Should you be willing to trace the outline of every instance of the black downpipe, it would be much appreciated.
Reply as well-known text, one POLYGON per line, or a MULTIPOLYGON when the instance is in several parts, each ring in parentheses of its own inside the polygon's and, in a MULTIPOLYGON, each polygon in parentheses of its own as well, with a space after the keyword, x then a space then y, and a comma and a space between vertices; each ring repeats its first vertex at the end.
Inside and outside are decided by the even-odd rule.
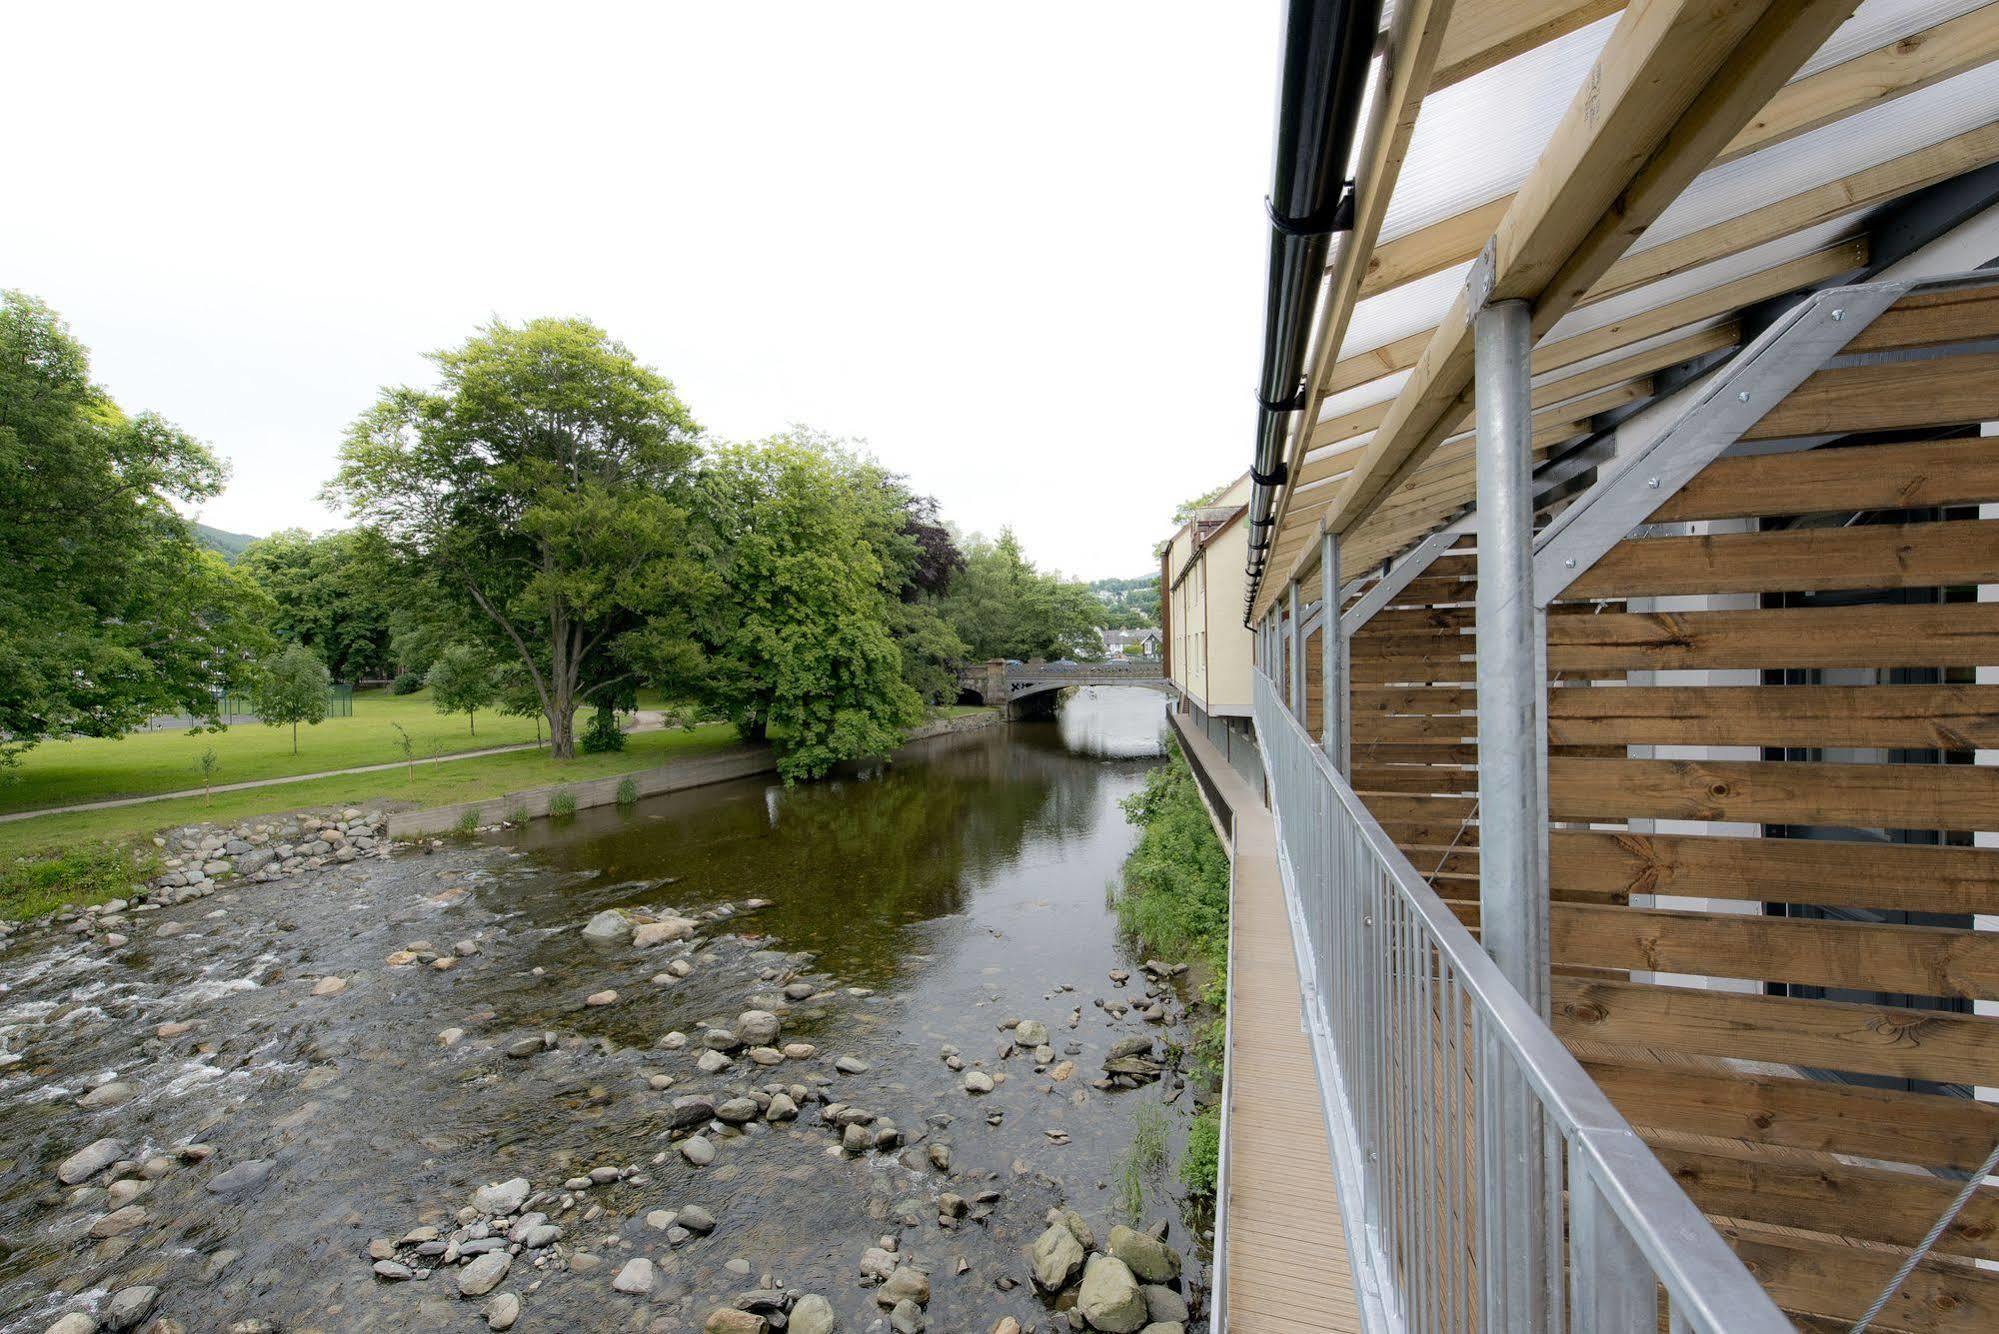
POLYGON ((1344 181, 1380 22, 1381 0, 1291 0, 1287 14, 1271 193, 1267 203, 1272 226, 1263 355, 1249 517, 1250 543, 1248 571, 1252 602, 1273 538, 1276 490, 1285 480, 1283 456, 1286 417, 1304 407, 1302 379, 1314 307, 1334 232, 1351 228, 1353 206, 1344 181))

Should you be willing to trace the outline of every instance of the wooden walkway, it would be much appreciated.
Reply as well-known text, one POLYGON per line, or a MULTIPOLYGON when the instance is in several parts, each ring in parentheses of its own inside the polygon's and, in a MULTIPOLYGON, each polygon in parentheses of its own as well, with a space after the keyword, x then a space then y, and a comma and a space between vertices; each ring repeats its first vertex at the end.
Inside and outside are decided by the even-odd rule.
POLYGON ((1276 858, 1271 817, 1258 797, 1205 737, 1191 727, 1175 727, 1191 760, 1202 768, 1234 815, 1233 950, 1230 972, 1231 1051, 1228 1161, 1226 1314, 1234 1334, 1305 1331, 1357 1334, 1362 1330, 1333 1173, 1314 1061, 1301 1025, 1299 980, 1276 858))

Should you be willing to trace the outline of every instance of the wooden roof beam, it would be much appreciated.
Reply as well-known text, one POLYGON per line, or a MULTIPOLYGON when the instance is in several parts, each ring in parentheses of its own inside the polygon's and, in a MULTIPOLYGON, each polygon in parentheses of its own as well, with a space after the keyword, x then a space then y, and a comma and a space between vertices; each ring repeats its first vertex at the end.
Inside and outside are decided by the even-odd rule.
MULTIPOLYGON (((1731 141, 1715 161, 1727 161, 1786 140, 1999 58, 1999 0, 1971 13, 1925 30, 1783 87, 1731 141)), ((1375 247, 1360 294, 1367 297, 1473 259, 1515 197, 1509 194, 1375 247)))
MULTIPOLYGON (((1898 199, 1952 177, 1999 162, 1999 122, 1929 146, 1623 257, 1597 282, 1581 304, 1588 305, 1858 211, 1898 199)), ((1434 331, 1421 331, 1339 361, 1328 383, 1329 394, 1411 367, 1434 331)))
MULTIPOLYGON (((1558 322, 1851 12, 1854 0, 1742 0, 1721 6, 1694 0, 1638 0, 1626 13, 1494 235, 1491 300, 1529 300, 1537 335, 1558 322)), ((1466 296, 1461 293, 1406 383, 1329 521, 1335 532, 1345 532, 1364 518, 1411 466, 1429 452, 1471 406, 1472 337, 1466 296)))

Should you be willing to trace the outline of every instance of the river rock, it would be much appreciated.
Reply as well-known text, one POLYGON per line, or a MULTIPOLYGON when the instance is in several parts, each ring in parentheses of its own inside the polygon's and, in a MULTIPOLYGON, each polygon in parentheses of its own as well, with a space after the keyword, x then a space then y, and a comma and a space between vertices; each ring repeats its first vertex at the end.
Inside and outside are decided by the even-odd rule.
POLYGON ((477 1256, 458 1272, 458 1290, 461 1297, 478 1297, 491 1292, 507 1276, 513 1259, 508 1252, 502 1249, 485 1252, 477 1256))
POLYGON ((701 1125, 715 1116, 716 1106, 712 1098, 704 1095, 684 1095, 673 1100, 668 1124, 675 1129, 683 1129, 701 1125))
POLYGON ((328 976, 320 978, 311 989, 312 996, 327 996, 339 994, 347 988, 347 982, 345 978, 337 976, 328 976))
POLYGON ((702 1327, 705 1334, 766 1334, 769 1329, 768 1321, 760 1314, 728 1307, 720 1307, 709 1313, 702 1327))
POLYGON ((119 1236, 144 1224, 147 1219, 147 1210, 142 1206, 135 1204, 116 1209, 97 1218, 89 1229, 90 1236, 102 1239, 119 1236))
POLYGON ((1171 1288, 1160 1284, 1142 1285, 1141 1290, 1146 1302, 1149 1320, 1153 1325, 1166 1324, 1183 1324, 1189 1320, 1191 1314, 1189 1305, 1183 1297, 1171 1288))
POLYGON ((585 1005, 591 1007, 601 1007, 615 1004, 619 998, 619 993, 611 989, 607 989, 592 993, 585 998, 585 1005))
POLYGON ((1148 1310, 1133 1273, 1124 1262, 1111 1255, 1097 1254, 1088 1258, 1078 1295, 1077 1308, 1091 1326, 1108 1334, 1135 1334, 1147 1323, 1148 1310))
POLYGON ((1164 1283, 1178 1276, 1180 1266, 1177 1254, 1151 1235, 1117 1224, 1109 1233, 1106 1249, 1140 1278, 1152 1283, 1164 1283))
POLYGON ((985 1094, 993 1091, 994 1083, 991 1077, 982 1071, 972 1070, 965 1072, 962 1085, 968 1094, 985 1094))
POLYGON ((89 1145, 64 1160, 56 1169, 57 1178, 66 1185, 79 1184, 124 1156, 124 1146, 114 1139, 104 1138, 89 1145))
POLYGON ((719 1050, 708 1049, 702 1051, 696 1062, 697 1068, 704 1073, 715 1074, 730 1068, 734 1062, 719 1050))
POLYGON ((137 1092, 135 1086, 123 1080, 112 1080, 93 1088, 78 1100, 78 1106, 86 1108, 116 1106, 130 1100, 137 1092))
POLYGON ((923 1334, 926 1324, 922 1308, 912 1300, 905 1299, 897 1302, 892 1309, 890 1315, 890 1327, 897 1334, 923 1334))
POLYGON ((857 1075, 868 1072, 871 1068, 870 1063, 860 1058, 849 1055, 843 1055, 835 1060, 834 1068, 842 1074, 857 1075))
POLYGON ((1065 1287, 1085 1261, 1085 1250, 1069 1228, 1059 1222, 1049 1226, 1033 1244, 1031 1254, 1032 1271, 1036 1282, 1047 1291, 1056 1292, 1065 1287))
POLYGON ((477 1189, 472 1197, 472 1207, 482 1214, 493 1215, 511 1214, 520 1208, 531 1191, 531 1185, 525 1177, 517 1177, 501 1182, 488 1184, 477 1189))
POLYGON ((582 929, 581 934, 588 939, 609 942, 625 942, 633 937, 634 929, 630 921, 617 911, 605 910, 593 916, 582 929))
POLYGON ((826 1298, 817 1294, 807 1294, 800 1297, 790 1313, 787 1327, 791 1334, 833 1334, 837 1327, 837 1319, 832 1307, 826 1298))
POLYGON ((787 1094, 779 1093, 772 1096, 770 1103, 764 1114, 766 1120, 773 1123, 795 1119, 798 1114, 797 1104, 787 1094))
POLYGON ((865 1153, 873 1145, 873 1137, 868 1128, 856 1121, 845 1126, 842 1132, 841 1146, 846 1152, 857 1156, 865 1153))
POLYGON ((753 1009, 744 1012, 738 1016, 735 1028, 736 1035, 746 1043, 759 1046, 768 1045, 778 1034, 781 1024, 778 1016, 769 1010, 753 1009))
POLYGON ((715 1117, 727 1124, 742 1125, 754 1120, 759 1116, 761 1109, 754 1099, 745 1097, 727 1099, 716 1107, 715 1117))
POLYGON ((680 1209, 677 1216, 677 1223, 692 1232, 703 1235, 713 1232, 717 1225, 711 1213, 700 1205, 687 1205, 680 1209))
POLYGON ((503 1292, 494 1296, 482 1310, 489 1329, 499 1331, 511 1329, 517 1322, 521 1313, 521 1301, 517 1294, 510 1292, 503 1292))
POLYGON ((107 1330, 122 1331, 136 1327, 150 1314, 161 1296, 159 1287, 142 1285, 127 1287, 115 1293, 105 1308, 103 1324, 107 1330))
POLYGON ((876 1293, 877 1303, 885 1307, 893 1307, 898 1301, 909 1300, 920 1306, 926 1306, 931 1297, 931 1286, 927 1275, 908 1265, 902 1265, 895 1269, 888 1279, 876 1293))
POLYGON ((1016 1040, 1021 1047, 1032 1048, 1048 1045, 1049 1034, 1045 1024, 1034 1020, 1024 1020, 1014 1029, 1016 1040))
POLYGON ((698 1167, 713 1163, 716 1153, 713 1145, 703 1136, 695 1135, 680 1143, 679 1150, 686 1161, 698 1167))
POLYGON ((253 1189, 263 1183, 274 1167, 274 1159, 251 1159, 235 1165, 209 1179, 206 1187, 209 1192, 218 1195, 234 1195, 253 1189))
POLYGON ((654 1286, 655 1274, 652 1261, 644 1257, 634 1257, 625 1263, 611 1283, 615 1290, 631 1294, 642 1295, 649 1294, 654 1286))
POLYGON ((95 1318, 88 1314, 80 1312, 71 1312, 61 1317, 47 1328, 44 1334, 95 1334, 99 1327, 95 1318))
POLYGON ((668 917, 656 921, 641 923, 632 929, 631 938, 633 945, 640 948, 650 948, 684 939, 692 935, 698 924, 690 919, 679 917, 668 917))

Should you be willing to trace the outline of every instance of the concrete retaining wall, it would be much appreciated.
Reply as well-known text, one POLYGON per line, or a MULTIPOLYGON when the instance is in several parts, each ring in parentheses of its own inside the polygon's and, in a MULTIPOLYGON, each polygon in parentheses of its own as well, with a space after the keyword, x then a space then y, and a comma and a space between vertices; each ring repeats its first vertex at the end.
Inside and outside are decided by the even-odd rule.
MULTIPOLYGON (((594 780, 547 786, 438 807, 390 813, 387 822, 387 838, 407 839, 452 831, 468 811, 482 824, 496 823, 523 809, 531 819, 548 816, 551 796, 565 789, 572 795, 577 810, 616 804, 618 787, 629 778, 643 798, 775 772, 776 755, 769 747, 744 744, 718 754, 677 761, 662 766, 594 780)), ((997 709, 981 713, 934 720, 911 730, 910 742, 981 729, 1004 721, 997 709)))

